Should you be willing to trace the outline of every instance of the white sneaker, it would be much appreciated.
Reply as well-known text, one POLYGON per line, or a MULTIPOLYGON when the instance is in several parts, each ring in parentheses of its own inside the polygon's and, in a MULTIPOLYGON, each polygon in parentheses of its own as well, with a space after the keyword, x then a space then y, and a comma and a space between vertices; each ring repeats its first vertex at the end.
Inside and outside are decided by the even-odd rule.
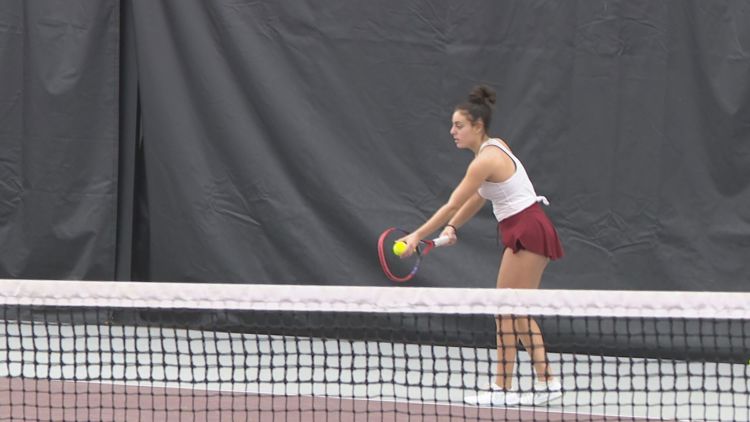
POLYGON ((504 406, 502 407, 517 406, 519 403, 521 398, 519 394, 515 392, 505 390, 493 383, 490 387, 490 391, 482 393, 476 396, 469 396, 464 399, 465 403, 472 405, 485 406, 504 406))
POLYGON ((523 394, 520 398, 520 404, 525 405, 540 405, 557 399, 562 396, 562 387, 560 381, 554 379, 552 380, 535 382, 532 391, 523 394))

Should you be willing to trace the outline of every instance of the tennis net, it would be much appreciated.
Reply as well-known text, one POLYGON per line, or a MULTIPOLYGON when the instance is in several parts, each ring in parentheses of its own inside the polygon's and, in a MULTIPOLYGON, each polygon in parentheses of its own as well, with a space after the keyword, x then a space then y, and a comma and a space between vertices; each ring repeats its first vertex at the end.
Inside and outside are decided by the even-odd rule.
POLYGON ((102 282, 43 280, 0 280, 0 420, 108 420, 392 421, 519 420, 556 421, 661 420, 750 420, 750 294, 742 293, 476 289, 102 282), (510 393, 503 397, 491 387, 500 372, 497 344, 498 327, 510 327, 520 338, 510 393), (536 362, 523 347, 524 331, 533 319, 543 332, 549 372, 560 385, 539 386, 534 370, 536 362))

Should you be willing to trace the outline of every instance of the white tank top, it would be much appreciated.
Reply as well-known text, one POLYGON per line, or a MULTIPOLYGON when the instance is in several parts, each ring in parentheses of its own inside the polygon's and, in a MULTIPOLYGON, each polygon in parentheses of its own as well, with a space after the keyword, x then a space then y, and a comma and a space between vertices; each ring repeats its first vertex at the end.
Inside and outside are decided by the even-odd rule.
POLYGON ((497 139, 489 139, 480 146, 480 151, 484 148, 490 145, 498 147, 510 157, 515 164, 516 170, 514 174, 508 179, 502 182, 494 182, 484 181, 478 190, 479 195, 488 200, 492 203, 494 215, 498 221, 502 220, 516 214, 537 202, 542 202, 546 205, 550 205, 544 196, 537 196, 534 188, 521 162, 497 139))

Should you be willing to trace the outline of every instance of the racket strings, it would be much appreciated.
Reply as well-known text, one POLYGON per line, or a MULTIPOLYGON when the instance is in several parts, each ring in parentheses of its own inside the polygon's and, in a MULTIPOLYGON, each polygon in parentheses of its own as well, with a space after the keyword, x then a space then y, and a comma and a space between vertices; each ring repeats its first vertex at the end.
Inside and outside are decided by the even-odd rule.
POLYGON ((414 253, 407 257, 397 256, 393 250, 393 246, 396 241, 404 236, 407 233, 398 229, 391 229, 382 235, 379 241, 379 253, 381 264, 386 275, 393 281, 405 281, 412 277, 417 269, 426 245, 420 243, 417 247, 414 253))

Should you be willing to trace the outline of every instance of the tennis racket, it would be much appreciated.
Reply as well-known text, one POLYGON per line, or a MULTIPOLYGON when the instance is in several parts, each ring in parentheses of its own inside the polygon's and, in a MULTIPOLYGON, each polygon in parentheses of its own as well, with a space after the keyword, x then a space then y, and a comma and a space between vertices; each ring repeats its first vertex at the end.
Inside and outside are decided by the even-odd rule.
POLYGON ((409 257, 403 258, 393 253, 393 246, 395 241, 409 234, 409 232, 395 227, 392 227, 385 230, 380 236, 378 242, 378 253, 381 267, 386 276, 391 280, 397 282, 404 282, 412 279, 417 272, 421 261, 433 248, 445 245, 449 243, 449 237, 445 236, 429 240, 421 240, 415 252, 409 257))

